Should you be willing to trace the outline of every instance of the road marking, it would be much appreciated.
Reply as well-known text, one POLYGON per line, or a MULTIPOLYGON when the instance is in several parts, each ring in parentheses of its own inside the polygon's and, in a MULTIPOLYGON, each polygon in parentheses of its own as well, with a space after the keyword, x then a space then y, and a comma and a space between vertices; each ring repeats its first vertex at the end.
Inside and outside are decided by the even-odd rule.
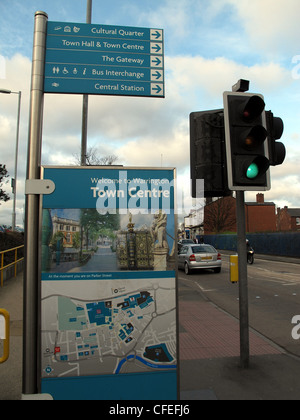
POLYGON ((195 281, 193 282, 199 287, 202 292, 212 292, 217 290, 215 289, 205 289, 199 284, 195 281))
POLYGON ((197 282, 190 279, 184 278, 180 276, 178 276, 178 279, 184 281, 191 281, 203 292, 212 292, 217 290, 215 289, 206 289, 203 287, 198 283, 197 282))

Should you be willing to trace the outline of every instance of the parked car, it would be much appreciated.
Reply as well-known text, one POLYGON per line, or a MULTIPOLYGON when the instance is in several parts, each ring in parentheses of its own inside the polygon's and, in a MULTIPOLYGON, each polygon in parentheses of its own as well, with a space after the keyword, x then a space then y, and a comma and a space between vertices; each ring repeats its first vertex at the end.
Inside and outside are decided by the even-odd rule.
POLYGON ((215 273, 220 273, 222 264, 221 254, 212 246, 207 244, 196 244, 184 244, 181 248, 178 254, 178 268, 184 270, 186 274, 190 274, 191 270, 198 269, 213 269, 215 273))
POLYGON ((179 253, 183 245, 188 244, 194 244, 194 241, 190 239, 182 239, 178 241, 178 253, 179 253))

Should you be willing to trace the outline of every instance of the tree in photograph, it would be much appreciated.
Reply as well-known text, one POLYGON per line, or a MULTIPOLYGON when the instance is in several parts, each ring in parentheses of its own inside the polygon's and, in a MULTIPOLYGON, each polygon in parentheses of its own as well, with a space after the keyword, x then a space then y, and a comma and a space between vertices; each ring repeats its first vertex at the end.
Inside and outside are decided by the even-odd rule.
MULTIPOLYGON (((94 240, 100 236, 104 236, 104 231, 107 236, 111 236, 113 232, 117 231, 120 227, 120 218, 119 214, 112 214, 100 215, 96 209, 81 209, 80 217, 81 233, 81 239, 83 239, 83 234, 85 235, 85 239, 86 249, 88 250, 89 239, 94 240), (107 233, 110 232, 110 234, 107 233)), ((81 251, 82 249, 82 243, 81 245, 81 251)))
POLYGON ((9 200, 10 198, 8 194, 2 189, 3 183, 5 184, 8 182, 7 179, 9 176, 5 165, 0 164, 0 201, 4 201, 5 202, 9 200))

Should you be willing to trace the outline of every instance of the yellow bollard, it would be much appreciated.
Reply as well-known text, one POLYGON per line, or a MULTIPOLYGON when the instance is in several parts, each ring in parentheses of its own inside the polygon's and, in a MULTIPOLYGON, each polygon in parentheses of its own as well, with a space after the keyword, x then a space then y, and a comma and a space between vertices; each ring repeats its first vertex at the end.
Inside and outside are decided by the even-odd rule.
POLYGON ((230 258, 230 279, 231 283, 237 283, 239 280, 238 263, 238 255, 231 255, 230 258))
POLYGON ((8 312, 4 309, 0 309, 0 339, 4 339, 4 346, 3 355, 0 359, 0 364, 6 362, 9 356, 9 350, 10 330, 10 316, 8 312), (2 320, 3 316, 4 318, 4 323, 2 320))

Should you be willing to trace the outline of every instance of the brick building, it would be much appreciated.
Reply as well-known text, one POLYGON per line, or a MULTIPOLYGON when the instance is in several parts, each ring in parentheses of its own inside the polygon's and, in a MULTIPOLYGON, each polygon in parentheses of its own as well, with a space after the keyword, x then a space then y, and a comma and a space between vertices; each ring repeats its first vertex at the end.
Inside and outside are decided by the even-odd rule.
POLYGON ((250 233, 261 232, 276 232, 276 214, 275 203, 271 202, 264 202, 264 194, 260 193, 256 195, 256 203, 251 203, 249 202, 245 203, 246 221, 246 231, 250 233))
MULTIPOLYGON (((205 206, 204 213, 204 233, 208 234, 228 232, 236 232, 237 229, 236 224, 236 200, 232 197, 224 197, 210 203, 205 206)), ((248 233, 263 232, 276 232, 276 218, 275 203, 271 202, 264 202, 264 194, 259 193, 256 197, 256 202, 249 202, 245 203, 246 230, 248 233)))
POLYGON ((290 209, 286 206, 283 209, 279 208, 277 210, 277 230, 280 231, 300 231, 300 208, 290 209))
POLYGON ((72 248, 73 246, 74 235, 80 232, 80 226, 79 221, 72 220, 58 217, 59 216, 55 216, 52 218, 53 228, 53 235, 58 232, 59 232, 63 233, 64 237, 63 242, 64 247, 68 248, 72 248))

